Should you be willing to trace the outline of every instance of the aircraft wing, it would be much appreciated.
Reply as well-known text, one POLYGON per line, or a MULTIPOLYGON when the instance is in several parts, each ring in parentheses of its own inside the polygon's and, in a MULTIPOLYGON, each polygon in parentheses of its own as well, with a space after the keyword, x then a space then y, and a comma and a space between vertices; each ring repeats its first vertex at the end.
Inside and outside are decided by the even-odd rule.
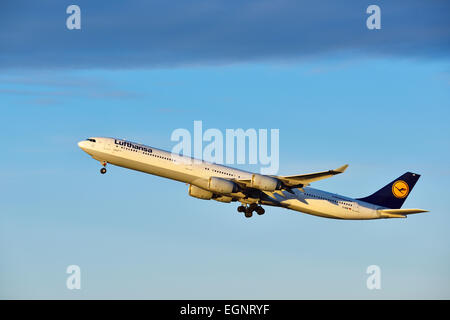
POLYGON ((325 171, 313 173, 299 175, 287 176, 273 176, 282 181, 287 187, 292 187, 300 185, 304 186, 308 185, 313 182, 334 176, 335 175, 342 173, 347 169, 348 165, 347 164, 336 169, 332 170, 325 171))
MULTIPOLYGON (((298 187, 302 188, 308 185, 312 182, 320 180, 331 177, 337 174, 343 173, 349 165, 345 165, 333 170, 331 170, 307 174, 288 176, 269 176, 277 179, 282 182, 282 188, 287 190, 291 192, 293 187, 298 187)), ((241 186, 241 187, 246 188, 251 186, 251 179, 240 179, 238 180, 232 180, 241 186)))

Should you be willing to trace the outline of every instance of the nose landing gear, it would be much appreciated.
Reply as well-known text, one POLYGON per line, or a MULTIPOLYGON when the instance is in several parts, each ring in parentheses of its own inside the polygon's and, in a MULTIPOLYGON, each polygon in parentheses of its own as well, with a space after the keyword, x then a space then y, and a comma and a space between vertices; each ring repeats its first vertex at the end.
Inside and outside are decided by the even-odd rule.
POLYGON ((260 206, 254 203, 248 206, 244 206, 242 205, 237 208, 237 211, 240 212, 244 212, 245 217, 248 218, 252 217, 253 215, 253 211, 254 211, 259 215, 261 215, 265 213, 265 209, 260 206))
POLYGON ((103 161, 104 162, 101 162, 103 166, 104 167, 100 169, 100 173, 103 174, 105 174, 107 172, 106 167, 107 162, 103 161))

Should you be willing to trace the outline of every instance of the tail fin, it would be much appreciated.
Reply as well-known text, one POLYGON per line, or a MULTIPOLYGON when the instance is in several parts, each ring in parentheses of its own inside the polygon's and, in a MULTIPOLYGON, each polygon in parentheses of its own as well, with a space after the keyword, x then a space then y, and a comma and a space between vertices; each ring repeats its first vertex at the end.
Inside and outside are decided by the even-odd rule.
POLYGON ((418 180, 420 175, 415 173, 407 172, 384 187, 371 195, 367 197, 363 198, 357 199, 358 200, 370 203, 376 205, 392 209, 400 209, 409 194, 418 180))

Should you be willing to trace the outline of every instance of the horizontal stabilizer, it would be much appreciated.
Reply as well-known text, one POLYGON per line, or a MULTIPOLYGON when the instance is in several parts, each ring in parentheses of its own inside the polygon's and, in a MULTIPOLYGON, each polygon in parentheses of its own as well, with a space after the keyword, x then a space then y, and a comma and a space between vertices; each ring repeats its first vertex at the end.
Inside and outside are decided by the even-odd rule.
POLYGON ((382 209, 377 211, 381 212, 379 213, 395 214, 399 214, 403 215, 414 214, 419 213, 428 212, 428 210, 418 209, 382 209))

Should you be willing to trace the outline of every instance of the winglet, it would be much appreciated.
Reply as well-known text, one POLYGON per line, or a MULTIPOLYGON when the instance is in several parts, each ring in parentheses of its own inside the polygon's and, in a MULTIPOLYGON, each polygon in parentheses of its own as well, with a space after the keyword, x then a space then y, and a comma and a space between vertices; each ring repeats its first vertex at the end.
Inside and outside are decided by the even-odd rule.
POLYGON ((346 164, 334 170, 336 172, 342 173, 348 168, 348 164, 346 164))

